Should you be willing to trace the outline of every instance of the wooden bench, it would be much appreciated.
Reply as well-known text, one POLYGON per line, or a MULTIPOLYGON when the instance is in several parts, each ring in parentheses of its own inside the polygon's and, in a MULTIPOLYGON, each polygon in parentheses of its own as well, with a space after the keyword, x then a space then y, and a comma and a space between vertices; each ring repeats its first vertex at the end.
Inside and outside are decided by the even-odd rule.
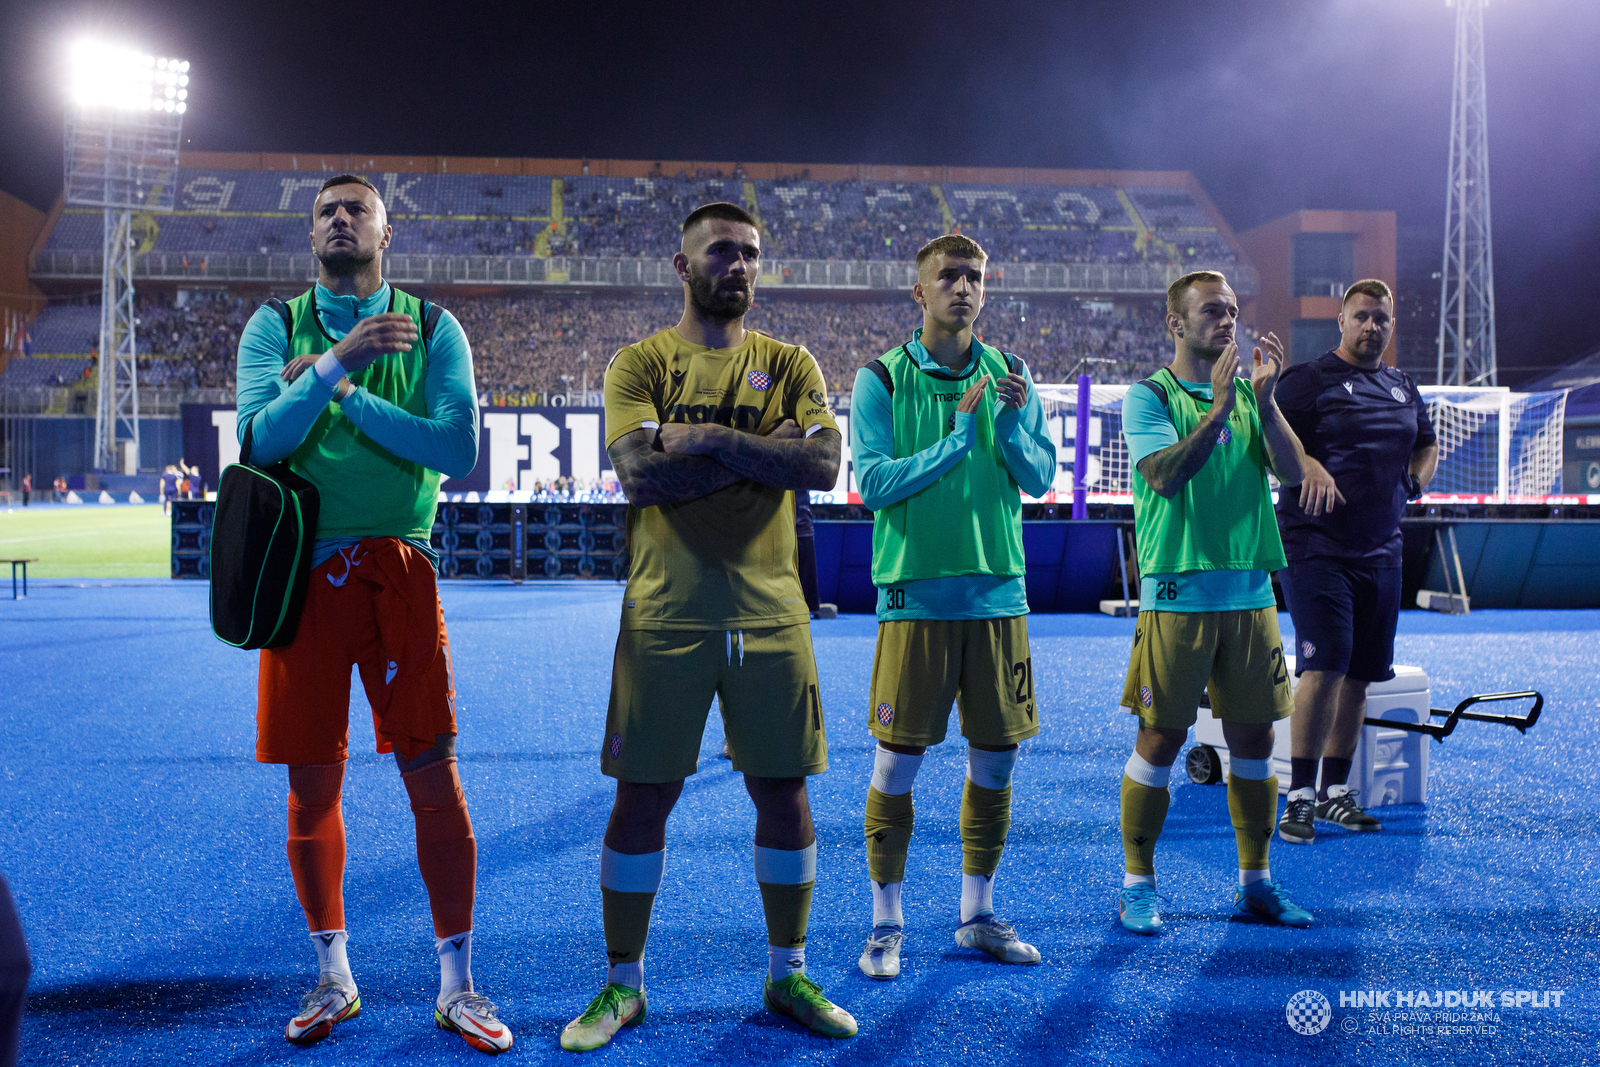
POLYGON ((21 595, 22 599, 27 596, 27 563, 39 561, 37 557, 29 557, 27 558, 0 558, 0 563, 10 563, 12 568, 13 599, 19 599, 17 583, 18 568, 20 565, 22 578, 21 595))

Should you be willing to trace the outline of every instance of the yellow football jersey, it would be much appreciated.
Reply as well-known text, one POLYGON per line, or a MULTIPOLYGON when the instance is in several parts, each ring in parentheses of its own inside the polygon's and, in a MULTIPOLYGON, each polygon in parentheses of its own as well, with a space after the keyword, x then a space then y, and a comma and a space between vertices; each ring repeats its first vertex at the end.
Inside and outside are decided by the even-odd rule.
MULTIPOLYGON (((704 497, 676 504, 629 509, 628 535, 631 563, 622 616, 623 629, 697 630, 754 629, 805 623, 810 618, 798 577, 794 494, 743 479, 704 497)), ((766 436, 785 419, 793 419, 808 435, 814 426, 836 430, 820 368, 807 350, 749 330, 736 348, 711 349, 691 344, 670 328, 617 352, 604 379, 607 446, 626 434, 650 425, 711 422, 766 436)))

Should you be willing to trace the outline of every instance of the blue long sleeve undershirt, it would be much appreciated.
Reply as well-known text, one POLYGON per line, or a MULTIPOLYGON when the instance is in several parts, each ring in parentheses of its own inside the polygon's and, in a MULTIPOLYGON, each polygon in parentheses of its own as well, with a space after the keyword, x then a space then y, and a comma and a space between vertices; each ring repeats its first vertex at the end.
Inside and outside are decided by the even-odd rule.
MULTIPOLYGON (((892 401, 887 389, 876 375, 864 368, 856 375, 851 404, 851 456, 862 502, 874 512, 916 494, 953 468, 976 443, 976 413, 956 413, 953 431, 934 445, 911 456, 895 458, 892 401)), ((968 575, 903 582, 894 588, 905 591, 905 607, 889 610, 886 588, 878 590, 879 621, 918 619, 952 620, 1011 617, 1028 613, 1024 577, 968 575)), ((1023 374, 1028 380, 1028 399, 1020 411, 996 403, 995 432, 1003 464, 1025 494, 1041 497, 1054 482, 1057 461, 1054 446, 1030 373, 1024 365, 1023 374)), ((916 338, 906 350, 923 370, 942 370, 916 338)), ((957 374, 965 375, 971 362, 957 374)))
MULTIPOLYGON (((362 432, 393 454, 454 478, 468 475, 476 464, 478 447, 478 416, 470 345, 457 319, 446 310, 439 317, 429 344, 424 388, 427 416, 414 415, 360 387, 342 402, 342 412, 362 432)), ((311 368, 290 384, 280 376, 288 357, 288 337, 281 317, 265 306, 254 314, 239 337, 237 378, 238 435, 242 445, 247 427, 251 430, 251 463, 264 466, 287 458, 300 444, 334 395, 334 387, 323 384, 311 368)), ((316 304, 325 332, 337 342, 361 319, 387 310, 392 295, 387 282, 365 299, 336 294, 320 284, 316 286, 316 304)), ((313 549, 313 567, 359 539, 320 539, 313 549)), ((435 554, 425 542, 411 541, 431 559, 435 554)))

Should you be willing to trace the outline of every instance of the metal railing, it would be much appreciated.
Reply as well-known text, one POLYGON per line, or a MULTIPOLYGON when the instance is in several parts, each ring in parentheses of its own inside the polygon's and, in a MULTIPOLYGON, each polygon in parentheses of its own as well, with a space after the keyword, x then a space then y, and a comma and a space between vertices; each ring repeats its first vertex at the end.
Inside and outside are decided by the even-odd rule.
MULTIPOLYGON (((541 286, 676 290, 681 284, 669 261, 661 259, 410 254, 385 256, 384 275, 395 284, 541 286)), ((1096 263, 993 263, 987 285, 992 292, 1160 295, 1183 272, 1198 264, 1176 265, 1096 263)), ((316 258, 309 253, 193 252, 149 252, 135 261, 135 279, 223 283, 242 282, 309 284, 316 278, 316 258)), ((763 263, 760 285, 782 289, 907 291, 916 279, 914 263, 891 261, 785 260, 763 263)), ((30 276, 36 279, 92 279, 101 277, 101 254, 97 251, 43 250, 31 257, 30 276)), ((1247 296, 1260 292, 1258 273, 1246 264, 1223 265, 1237 293, 1247 296)))

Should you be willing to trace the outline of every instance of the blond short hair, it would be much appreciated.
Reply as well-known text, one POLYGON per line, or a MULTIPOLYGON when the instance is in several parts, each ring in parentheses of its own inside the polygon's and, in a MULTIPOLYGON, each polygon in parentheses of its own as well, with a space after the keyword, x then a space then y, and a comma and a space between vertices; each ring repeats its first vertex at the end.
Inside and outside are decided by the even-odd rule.
POLYGON ((1184 294, 1195 285, 1201 282, 1227 282, 1225 275, 1220 272, 1212 270, 1198 270, 1186 274, 1177 279, 1167 289, 1166 313, 1183 317, 1183 302, 1184 294))
POLYGON ((987 253, 974 239, 961 234, 946 234, 933 239, 923 246, 919 251, 916 258, 916 265, 919 273, 925 262, 934 256, 941 254, 982 261, 987 261, 987 253))

